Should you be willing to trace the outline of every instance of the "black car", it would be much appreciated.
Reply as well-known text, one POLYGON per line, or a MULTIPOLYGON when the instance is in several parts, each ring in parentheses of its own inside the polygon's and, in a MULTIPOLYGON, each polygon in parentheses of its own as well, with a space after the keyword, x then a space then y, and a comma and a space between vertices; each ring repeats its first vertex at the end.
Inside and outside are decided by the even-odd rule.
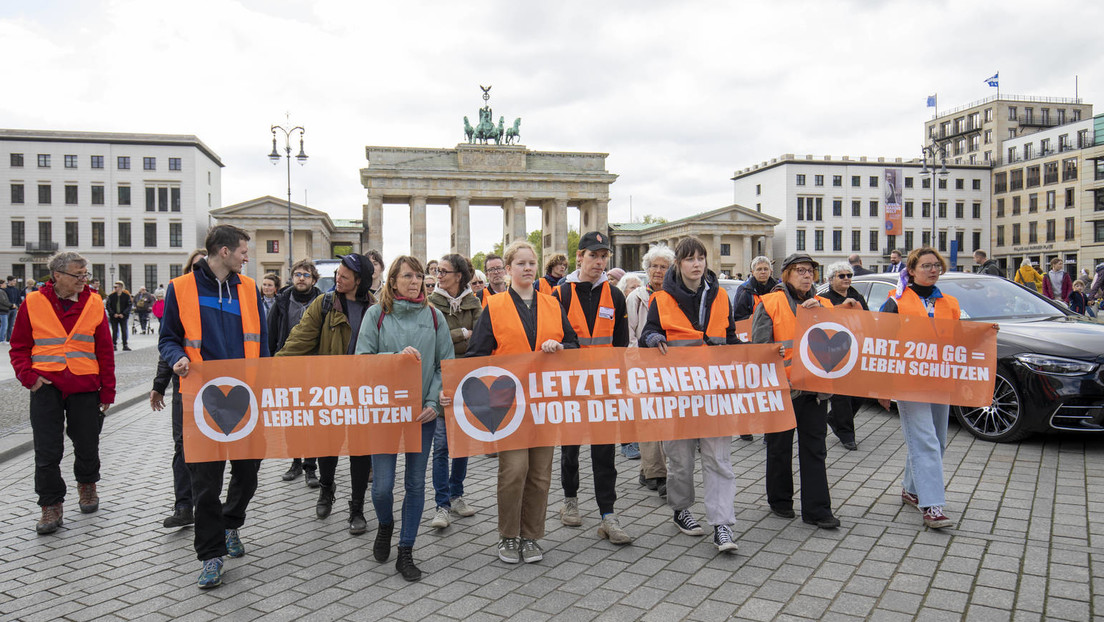
MULTIPOLYGON (((1013 282, 994 276, 951 272, 941 276, 937 284, 941 291, 958 299, 964 319, 997 323, 1000 328, 997 339, 997 365, 993 404, 982 408, 955 407, 951 409, 958 421, 977 438, 997 442, 1017 441, 1033 433, 1054 430, 1093 432, 1104 431, 1104 326, 1013 282)), ((873 274, 855 277, 852 286, 866 298, 872 311, 879 309, 896 286, 897 274, 873 274)))

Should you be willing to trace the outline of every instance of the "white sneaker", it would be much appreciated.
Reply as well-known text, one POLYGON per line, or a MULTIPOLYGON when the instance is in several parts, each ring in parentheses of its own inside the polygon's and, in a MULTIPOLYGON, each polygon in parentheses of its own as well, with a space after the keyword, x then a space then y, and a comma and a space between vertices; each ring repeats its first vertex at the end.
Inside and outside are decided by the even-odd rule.
POLYGON ((620 524, 616 516, 612 515, 602 520, 598 528, 597 532, 600 538, 606 538, 613 544, 630 544, 634 539, 627 534, 620 524))
POLYGON ((564 526, 581 526, 582 522, 578 507, 578 502, 576 497, 565 497, 564 503, 560 510, 561 521, 564 526))
POLYGON ((430 524, 431 528, 442 529, 447 528, 451 523, 448 510, 444 508, 438 507, 435 515, 430 524))
POLYGON ((462 497, 457 497, 451 500, 451 511, 461 517, 470 517, 476 515, 476 510, 469 505, 462 497))

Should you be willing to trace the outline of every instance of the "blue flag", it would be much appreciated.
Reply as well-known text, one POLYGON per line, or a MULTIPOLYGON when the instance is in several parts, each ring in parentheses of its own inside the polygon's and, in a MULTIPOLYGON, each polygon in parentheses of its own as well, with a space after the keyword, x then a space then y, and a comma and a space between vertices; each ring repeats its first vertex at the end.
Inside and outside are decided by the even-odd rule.
POLYGON ((937 95, 934 94, 927 97, 927 107, 937 107, 937 95))
POLYGON ((985 80, 988 86, 993 87, 999 87, 999 79, 998 81, 999 71, 991 77, 985 80))

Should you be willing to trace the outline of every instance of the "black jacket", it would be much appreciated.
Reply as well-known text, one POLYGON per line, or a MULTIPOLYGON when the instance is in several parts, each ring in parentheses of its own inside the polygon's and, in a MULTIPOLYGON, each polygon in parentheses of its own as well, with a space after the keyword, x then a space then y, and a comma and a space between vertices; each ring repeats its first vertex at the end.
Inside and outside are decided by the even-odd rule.
MULTIPOLYGON (((484 311, 479 317, 468 343, 466 357, 490 356, 498 346, 491 323, 490 313, 484 311)), ((531 349, 538 348, 540 344, 536 344, 536 318, 537 308, 535 302, 532 308, 528 307, 511 287, 506 290, 512 298, 525 330, 531 349)), ((578 348, 578 338, 561 307, 561 323, 564 337, 561 342, 566 349, 578 348)))
POLYGON ((162 359, 159 358, 156 372, 153 384, 153 390, 162 395, 166 395, 168 386, 171 380, 175 392, 179 393, 179 377, 174 374, 171 366, 162 359))
POLYGON ((113 318, 116 314, 121 314, 125 317, 131 313, 132 301, 130 294, 125 291, 118 293, 112 292, 106 299, 106 307, 109 318, 113 318))
POLYGON ((733 317, 736 322, 750 318, 755 308, 754 297, 756 293, 761 296, 769 292, 779 283, 772 275, 763 286, 757 287, 758 283, 754 277, 751 277, 737 288, 733 310, 733 317))
POLYGON ((831 288, 829 287, 827 291, 822 295, 826 298, 834 305, 838 305, 848 298, 854 299, 860 302, 864 310, 869 310, 867 302, 863 296, 853 287, 849 287, 846 296, 840 295, 831 288))
MULTIPOLYGON (((709 323, 713 302, 718 294, 728 295, 719 284, 716 275, 708 269, 702 280, 708 287, 704 303, 706 311, 704 323, 699 322, 699 313, 702 303, 702 295, 706 288, 701 286, 694 292, 689 291, 682 282, 681 277, 676 275, 676 270, 668 270, 664 278, 663 290, 673 296, 681 310, 696 330, 703 330, 709 323)), ((660 318, 658 307, 654 302, 649 307, 647 321, 638 342, 639 347, 647 347, 647 339, 650 334, 658 333, 666 337, 660 318)), ((736 335, 731 312, 727 320, 725 344, 743 343, 736 335)))
POLYGON ((874 274, 874 272, 860 265, 856 265, 852 264, 852 271, 855 276, 859 276, 863 275, 874 274))
MULTIPOLYGON (((296 290, 292 287, 287 287, 277 295, 271 310, 267 318, 268 324, 268 331, 269 351, 274 354, 281 349, 294 326, 289 325, 289 312, 290 298, 296 290)), ((318 288, 312 286, 305 296, 296 297, 298 301, 308 305, 322 293, 318 288)))
MULTIPOLYGON (((592 286, 589 282, 569 282, 564 284, 563 290, 558 289, 554 291, 553 296, 559 300, 565 313, 569 310, 572 297, 576 296, 587 321, 589 331, 593 331, 594 323, 597 317, 601 294, 601 288, 592 286), (562 298, 559 293, 566 290, 562 298)), ((610 287, 614 311, 615 322, 612 343, 613 347, 627 347, 629 339, 627 312, 627 306, 624 294, 618 287, 610 287)))
POLYGON ((997 261, 993 259, 988 259, 979 269, 979 273, 1002 277, 1006 276, 1002 272, 997 261))

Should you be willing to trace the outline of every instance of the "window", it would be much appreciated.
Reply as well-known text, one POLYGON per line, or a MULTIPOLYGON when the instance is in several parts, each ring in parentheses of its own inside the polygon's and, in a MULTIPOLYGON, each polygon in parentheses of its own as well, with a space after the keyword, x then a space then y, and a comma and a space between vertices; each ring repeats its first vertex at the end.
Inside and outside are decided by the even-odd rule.
POLYGON ((18 220, 13 220, 11 223, 11 243, 13 247, 21 247, 25 245, 25 225, 24 221, 18 220))
POLYGON ((998 225, 996 228, 996 246, 1004 246, 1005 242, 1005 225, 998 225))
POLYGON ((985 144, 991 144, 993 140, 992 137, 992 130, 985 130, 983 134, 983 140, 985 144))
POLYGON ((1040 186, 1040 166, 1036 165, 1034 166, 1027 167, 1026 187, 1030 188, 1040 186))
POLYGON ((1024 159, 1027 160, 1032 159, 1034 156, 1033 147, 1033 143, 1024 143, 1024 159))
POLYGON ((279 240, 266 240, 266 252, 270 254, 279 254, 279 240))
MULTIPOLYGON (((182 241, 182 223, 178 222, 171 222, 169 225, 169 237, 170 247, 175 248, 180 248, 183 246, 182 241)), ((722 244, 721 251, 721 255, 730 255, 730 244, 722 244)))
POLYGON ((960 252, 965 251, 964 236, 964 231, 959 231, 955 233, 955 241, 957 242, 957 246, 960 252))
POLYGON ((105 223, 102 221, 92 221, 92 247, 105 247, 105 223))
POLYGON ((1017 107, 1013 106, 1008 106, 1008 121, 1017 121, 1017 107))
POLYGON ((823 197, 798 197, 797 212, 797 220, 823 221, 823 197))
POLYGON ((1012 198, 1012 215, 1015 216, 1020 215, 1021 211, 1021 196, 1016 196, 1012 198))
POLYGON ((1051 190, 1046 192, 1046 211, 1056 211, 1056 191, 1051 190))
POLYGON ((169 157, 169 171, 178 171, 182 170, 181 165, 181 158, 173 158, 169 157))
POLYGON ((128 170, 131 168, 130 163, 130 157, 124 156, 118 156, 117 159, 117 168, 120 170, 128 170))
POLYGON ((69 247, 75 247, 79 246, 79 223, 76 221, 66 221, 65 226, 65 244, 69 247))
POLYGON ((49 205, 52 201, 52 187, 48 184, 38 184, 38 203, 41 205, 49 205))
POLYGON ((65 195, 65 205, 74 205, 78 204, 78 187, 75 185, 67 185, 64 187, 65 195))
POLYGON ((1058 162, 1048 162, 1043 165, 1043 183, 1047 184, 1058 183, 1058 162))
POLYGON ((155 264, 144 264, 144 283, 147 290, 149 292, 156 290, 158 283, 158 266, 155 264))
POLYGON ((128 221, 120 221, 118 224, 118 246, 123 247, 131 247, 131 223, 128 221))
POLYGON ((39 245, 44 247, 49 245, 53 242, 52 233, 52 222, 48 220, 43 221, 39 221, 39 245))
POLYGON ((179 187, 170 187, 170 209, 174 212, 181 212, 181 191, 179 187))
POLYGON ((1030 194, 1028 198, 1029 199, 1028 214, 1037 213, 1038 209, 1038 194, 1030 194))
POLYGON ((824 175, 819 174, 814 176, 814 185, 817 186, 823 186, 824 184, 824 175))
POLYGON ((103 185, 91 185, 91 205, 105 205, 104 187, 103 185))
POLYGON ((929 218, 931 215, 931 203, 925 200, 922 204, 922 218, 929 218))
POLYGON ((170 264, 169 267, 170 272, 169 279, 171 280, 177 278, 183 274, 183 264, 170 264))
POLYGON ((869 231, 869 251, 879 251, 879 230, 875 229, 869 231))
POLYGON ((1011 171, 1010 172, 1010 178, 1009 189, 1012 191, 1022 190, 1024 188, 1023 179, 1023 169, 1016 169, 1011 171))
POLYGON ((132 268, 131 264, 119 264, 118 280, 122 281, 129 288, 132 284, 132 268))
POLYGON ((838 199, 833 199, 833 217, 842 217, 842 200, 838 199))
POLYGON ((1007 189, 1007 176, 1006 172, 996 173, 994 180, 994 193, 1004 193, 1007 189))
POLYGON ((1038 223, 1036 221, 1028 222, 1028 244, 1034 244, 1038 243, 1038 234, 1037 227, 1038 223))
POLYGON ((51 168, 51 156, 48 154, 38 154, 37 159, 39 169, 40 168, 51 168))
POLYGON ((955 189, 958 190, 963 190, 964 188, 964 179, 960 178, 956 178, 958 179, 955 179, 955 189))
POLYGON ((1077 179, 1077 158, 1070 158, 1063 160, 1062 165, 1063 168, 1062 181, 1069 181, 1077 179))
POLYGON ((20 184, 13 183, 10 187, 10 196, 12 204, 24 204, 24 185, 20 183, 20 184))
POLYGON ((981 202, 974 202, 972 205, 972 217, 975 219, 981 219, 981 202))
POLYGON ((929 231, 922 231, 922 239, 921 246, 931 246, 931 235, 929 231))
POLYGON ((156 189, 152 187, 146 187, 145 192, 146 196, 145 207, 145 211, 150 212, 156 211, 156 189))
POLYGON ((806 247, 805 230, 800 229, 796 231, 795 242, 795 250, 800 251, 804 251, 806 247))
POLYGON ((945 178, 940 178, 938 181, 938 189, 947 189, 947 179, 945 178))
POLYGON ((947 231, 940 231, 938 234, 938 250, 942 252, 947 252, 947 231))
POLYGON ((26 279, 26 266, 22 264, 12 264, 12 275, 16 277, 18 283, 25 283, 26 279))
POLYGON ((981 190, 981 180, 979 179, 973 179, 972 182, 972 189, 975 190, 981 190))
MULTIPOLYGON (((726 243, 722 243, 720 249, 720 254, 723 256, 731 256, 731 245, 726 243)), ((170 223, 170 237, 172 234, 172 225, 179 225, 179 223, 170 223)))
POLYGON ((78 156, 74 155, 64 155, 64 164, 65 168, 70 169, 76 169, 78 166, 77 160, 78 156))
POLYGON ((1048 154, 1051 150, 1050 145, 1050 138, 1045 138, 1040 140, 1040 156, 1044 156, 1048 154))
POLYGON ((897 236, 893 235, 886 235, 886 249, 892 249, 897 248, 897 244, 896 240, 897 236))
POLYGON ((1007 153, 1007 159, 1009 163, 1018 161, 1017 154, 1017 148, 1013 146, 1008 148, 1007 153))
POLYGON ((1016 130, 1013 128, 1008 130, 1008 139, 1015 139, 1016 137, 1016 130))
POLYGON ((879 214, 879 208, 878 201, 873 200, 869 202, 869 215, 876 218, 879 214))
POLYGON ((984 118, 985 122, 993 122, 993 108, 988 108, 984 110, 984 118))
POLYGON ((837 252, 842 251, 843 244, 842 239, 843 234, 842 230, 833 230, 832 241, 833 251, 837 252))
POLYGON ((152 171, 156 170, 156 157, 143 157, 143 169, 148 171, 152 171))
POLYGON ((869 176, 869 187, 873 188, 878 186, 879 177, 875 175, 876 176, 869 176))
POLYGON ((797 174, 796 177, 796 185, 800 186, 804 186, 806 183, 806 176, 803 174, 797 174))
POLYGON ((981 145, 980 140, 980 136, 976 135, 969 136, 969 151, 974 152, 979 150, 981 145))
POLYGON ((1064 125, 1066 122, 1066 109, 1057 109, 1057 125, 1064 125))
POLYGON ((15 168, 20 168, 24 166, 24 157, 22 153, 10 153, 10 167, 15 168))
POLYGON ((851 177, 851 186, 854 187, 861 187, 861 177, 857 175, 855 175, 851 177))
POLYGON ((996 200, 996 216, 999 218, 1004 217, 1005 213, 1005 202, 1003 198, 1001 198, 996 200))
POLYGON ((165 212, 169 210, 168 193, 168 187, 158 187, 158 211, 165 212))
POLYGON ((861 251, 861 230, 852 230, 851 251, 861 251))
POLYGON ((960 201, 955 203, 955 219, 964 219, 964 203, 960 201))
POLYGON ((148 248, 155 248, 157 245, 157 222, 144 222, 144 245, 148 248))
POLYGON ((1075 239, 1075 233, 1074 229, 1075 225, 1075 218, 1069 217, 1065 218, 1064 225, 1064 241, 1070 241, 1075 239))
POLYGON ((905 177, 905 186, 903 186, 907 189, 915 187, 914 186, 914 178, 912 177, 905 177))
POLYGON ((756 194, 757 196, 761 195, 761 184, 756 184, 756 194))
POLYGON ((814 230, 814 251, 824 251, 824 231, 820 229, 814 230))
POLYGON ((852 200, 852 217, 861 217, 861 200, 852 200))
POLYGON ((1074 196, 1075 198, 1074 188, 1070 187, 1065 189, 1065 202, 1064 207, 1069 208, 1074 207, 1074 196))
POLYGON ((914 205, 913 201, 904 201, 904 211, 903 215, 907 218, 912 218, 914 213, 914 205))
POLYGON ((938 204, 938 217, 943 219, 947 218, 947 202, 941 200, 938 204))
POLYGON ((979 250, 981 247, 981 231, 974 231, 972 234, 972 250, 975 251, 979 250))
POLYGON ((104 169, 104 156, 100 155, 93 155, 90 159, 90 168, 95 169, 104 169))
POLYGON ((905 232, 904 243, 904 249, 906 252, 912 250, 914 246, 914 231, 909 230, 905 232))
POLYGON ((923 179, 922 180, 922 186, 920 186, 924 189, 930 189, 931 187, 931 179, 927 177, 923 179))
POLYGON ((1046 222, 1046 228, 1045 233, 1046 237, 1045 241, 1048 243, 1052 243, 1056 241, 1056 219, 1048 219, 1046 222))
POLYGON ((833 186, 836 187, 842 187, 842 176, 840 175, 834 175, 833 178, 833 186))
POLYGON ((127 206, 131 205, 131 188, 127 185, 119 185, 117 189, 118 191, 118 205, 123 206, 127 206))
POLYGON ((1094 243, 1104 243, 1104 221, 1098 221, 1093 223, 1094 225, 1094 243))

